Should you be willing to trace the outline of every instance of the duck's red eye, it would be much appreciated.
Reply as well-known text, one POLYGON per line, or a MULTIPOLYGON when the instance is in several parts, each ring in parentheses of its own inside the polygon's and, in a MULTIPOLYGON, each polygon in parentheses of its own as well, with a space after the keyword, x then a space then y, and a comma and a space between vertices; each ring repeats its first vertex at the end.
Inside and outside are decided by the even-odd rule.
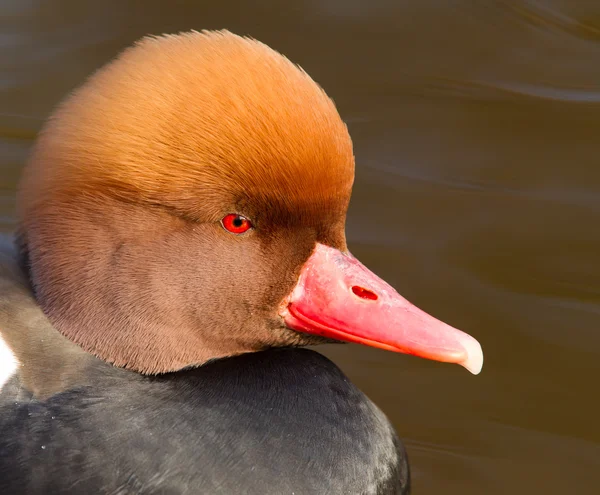
POLYGON ((252 224, 249 219, 241 215, 237 214, 227 214, 221 221, 224 228, 228 231, 235 234, 241 234, 246 232, 252 228, 252 224))

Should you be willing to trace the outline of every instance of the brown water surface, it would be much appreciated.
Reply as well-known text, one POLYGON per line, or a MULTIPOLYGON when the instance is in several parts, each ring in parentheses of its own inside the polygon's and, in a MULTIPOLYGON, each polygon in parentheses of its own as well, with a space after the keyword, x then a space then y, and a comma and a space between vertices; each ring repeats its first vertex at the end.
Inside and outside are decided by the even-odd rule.
POLYGON ((191 29, 226 28, 264 41, 304 67, 335 100, 353 135, 357 160, 357 181, 348 221, 349 244, 354 254, 423 309, 479 338, 487 358, 482 374, 476 378, 461 368, 355 346, 334 346, 325 350, 390 417, 406 443, 412 462, 415 494, 600 494, 600 177, 600 3, 596 0, 480 1, 389 0, 221 1, 163 1, 3 0, 0 15, 0 231, 14 227, 14 192, 19 171, 41 124, 58 101, 90 73, 140 36, 191 29))

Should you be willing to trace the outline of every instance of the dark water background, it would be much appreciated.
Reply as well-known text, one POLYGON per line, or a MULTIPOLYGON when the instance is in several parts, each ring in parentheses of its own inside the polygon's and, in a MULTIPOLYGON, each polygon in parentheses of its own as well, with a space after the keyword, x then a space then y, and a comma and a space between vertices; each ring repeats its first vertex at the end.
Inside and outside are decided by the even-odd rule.
POLYGON ((481 1, 420 0, 186 1, 1 0, 0 7, 0 231, 14 227, 14 194, 17 177, 38 129, 56 103, 91 72, 142 35, 193 29, 224 28, 262 40, 304 67, 334 99, 353 136, 357 160, 357 181, 348 221, 349 244, 354 254, 420 307, 479 338, 487 357, 482 374, 476 378, 461 368, 355 346, 335 346, 325 350, 389 416, 406 443, 412 461, 415 494, 600 494, 600 132, 600 4, 599 0, 481 1))

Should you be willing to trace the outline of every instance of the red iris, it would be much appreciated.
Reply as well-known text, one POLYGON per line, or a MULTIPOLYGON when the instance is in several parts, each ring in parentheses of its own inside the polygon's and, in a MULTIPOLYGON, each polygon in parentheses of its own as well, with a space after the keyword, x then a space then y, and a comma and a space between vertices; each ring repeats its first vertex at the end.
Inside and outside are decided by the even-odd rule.
POLYGON ((235 234, 241 234, 246 232, 252 228, 252 224, 249 219, 241 215, 232 213, 225 216, 221 221, 224 228, 228 231, 235 234))

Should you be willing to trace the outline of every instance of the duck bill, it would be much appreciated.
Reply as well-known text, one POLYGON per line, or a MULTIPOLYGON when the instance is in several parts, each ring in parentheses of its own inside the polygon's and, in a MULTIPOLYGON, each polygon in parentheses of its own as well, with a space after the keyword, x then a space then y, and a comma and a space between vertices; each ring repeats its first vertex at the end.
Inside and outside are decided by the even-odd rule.
POLYGON ((483 364, 483 354, 479 342, 469 335, 438 320, 413 305, 397 293, 392 287, 369 270, 355 258, 336 249, 318 243, 314 251, 301 270, 298 283, 284 303, 281 314, 288 328, 298 331, 343 341, 352 342, 438 361, 460 364, 474 374, 479 374, 483 364))

